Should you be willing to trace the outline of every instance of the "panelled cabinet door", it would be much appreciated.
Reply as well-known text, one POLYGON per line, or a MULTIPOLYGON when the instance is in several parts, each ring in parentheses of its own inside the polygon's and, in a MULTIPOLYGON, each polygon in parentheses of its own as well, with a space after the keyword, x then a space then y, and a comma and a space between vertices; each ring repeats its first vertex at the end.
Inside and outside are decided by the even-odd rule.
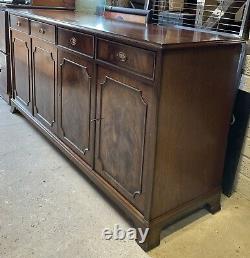
POLYGON ((99 173, 114 187, 135 205, 139 210, 143 211, 147 177, 149 172, 147 166, 147 161, 149 153, 149 145, 147 141, 150 130, 150 122, 152 114, 152 87, 130 79, 120 74, 100 68, 98 70, 97 96, 96 139, 95 170, 99 173))
POLYGON ((14 96, 16 101, 26 109, 32 112, 32 94, 31 71, 31 45, 30 40, 28 35, 16 31, 12 31, 12 63, 13 67, 12 72, 14 87, 14 96))
POLYGON ((33 86, 34 116, 45 126, 52 131, 56 133, 56 115, 57 109, 56 105, 57 99, 56 100, 57 90, 57 75, 56 77, 57 69, 57 54, 56 47, 53 45, 37 39, 32 38, 32 55, 33 86))
POLYGON ((8 100, 8 96, 7 73, 7 55, 3 54, 5 53, 0 52, 0 96, 4 98, 7 102, 8 100))
POLYGON ((0 51, 4 52, 5 53, 7 52, 6 47, 6 34, 7 36, 6 31, 6 14, 4 10, 0 10, 0 51))
POLYGON ((95 94, 94 90, 93 73, 93 64, 82 56, 70 52, 65 50, 59 49, 58 56, 59 60, 58 77, 59 75, 58 93, 59 129, 59 135, 62 141, 67 145, 91 167, 93 166, 93 159, 94 125, 92 121, 94 110, 94 99, 95 94))

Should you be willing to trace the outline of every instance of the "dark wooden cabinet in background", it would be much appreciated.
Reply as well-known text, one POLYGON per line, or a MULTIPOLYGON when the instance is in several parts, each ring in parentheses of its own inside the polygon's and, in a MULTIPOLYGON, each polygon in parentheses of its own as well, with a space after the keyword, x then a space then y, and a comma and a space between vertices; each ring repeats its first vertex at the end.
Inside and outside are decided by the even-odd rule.
POLYGON ((160 232, 165 226, 199 208, 206 207, 212 214, 220 210, 221 183, 226 144, 233 104, 240 76, 242 61, 242 42, 218 36, 215 41, 213 34, 183 30, 174 27, 162 28, 152 25, 145 26, 118 22, 95 16, 80 16, 73 12, 33 11, 11 11, 10 19, 11 25, 13 91, 14 95, 11 101, 12 109, 17 109, 67 156, 73 162, 79 167, 84 174, 115 202, 132 221, 136 228, 150 229, 145 242, 140 244, 146 251, 160 244, 160 232))

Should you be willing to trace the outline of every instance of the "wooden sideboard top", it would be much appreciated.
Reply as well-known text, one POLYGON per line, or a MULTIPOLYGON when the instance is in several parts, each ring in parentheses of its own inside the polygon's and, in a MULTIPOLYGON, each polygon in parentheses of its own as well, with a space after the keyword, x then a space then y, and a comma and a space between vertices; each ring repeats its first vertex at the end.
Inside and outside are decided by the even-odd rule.
POLYGON ((100 35, 110 36, 113 38, 117 38, 125 40, 128 42, 130 41, 149 46, 159 48, 169 47, 174 45, 176 47, 187 46, 195 44, 223 44, 240 43, 241 41, 237 38, 218 35, 201 31, 196 31, 189 29, 184 29, 179 27, 173 26, 164 27, 150 24, 146 25, 120 21, 108 19, 101 16, 86 14, 81 12, 57 10, 17 9, 7 9, 10 13, 23 16, 45 22, 73 29, 81 30, 87 32, 94 32, 100 35))

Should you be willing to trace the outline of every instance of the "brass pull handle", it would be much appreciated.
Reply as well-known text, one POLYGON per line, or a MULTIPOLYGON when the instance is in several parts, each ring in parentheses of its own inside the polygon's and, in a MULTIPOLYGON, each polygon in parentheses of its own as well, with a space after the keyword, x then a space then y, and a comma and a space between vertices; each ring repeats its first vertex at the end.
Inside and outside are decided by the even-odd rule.
POLYGON ((42 28, 40 28, 39 31, 39 33, 44 34, 45 34, 45 30, 42 28))
POLYGON ((126 53, 125 53, 121 51, 117 53, 117 55, 118 59, 122 62, 126 62, 128 58, 127 57, 126 53))
POLYGON ((77 43, 77 39, 74 37, 73 36, 70 40, 70 44, 73 46, 75 46, 77 43))
POLYGON ((21 22, 19 21, 18 20, 16 24, 19 28, 21 26, 21 22))

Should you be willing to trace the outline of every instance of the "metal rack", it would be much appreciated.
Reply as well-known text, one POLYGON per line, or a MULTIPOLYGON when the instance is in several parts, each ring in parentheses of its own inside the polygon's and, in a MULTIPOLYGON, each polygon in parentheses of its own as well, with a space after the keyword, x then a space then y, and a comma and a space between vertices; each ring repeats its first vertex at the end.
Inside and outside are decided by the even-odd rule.
POLYGON ((206 30, 213 31, 220 34, 231 34, 239 37, 243 37, 245 32, 247 21, 248 21, 249 5, 250 0, 153 0, 153 9, 152 22, 162 25, 174 24, 174 25, 190 27, 202 30, 206 30))

